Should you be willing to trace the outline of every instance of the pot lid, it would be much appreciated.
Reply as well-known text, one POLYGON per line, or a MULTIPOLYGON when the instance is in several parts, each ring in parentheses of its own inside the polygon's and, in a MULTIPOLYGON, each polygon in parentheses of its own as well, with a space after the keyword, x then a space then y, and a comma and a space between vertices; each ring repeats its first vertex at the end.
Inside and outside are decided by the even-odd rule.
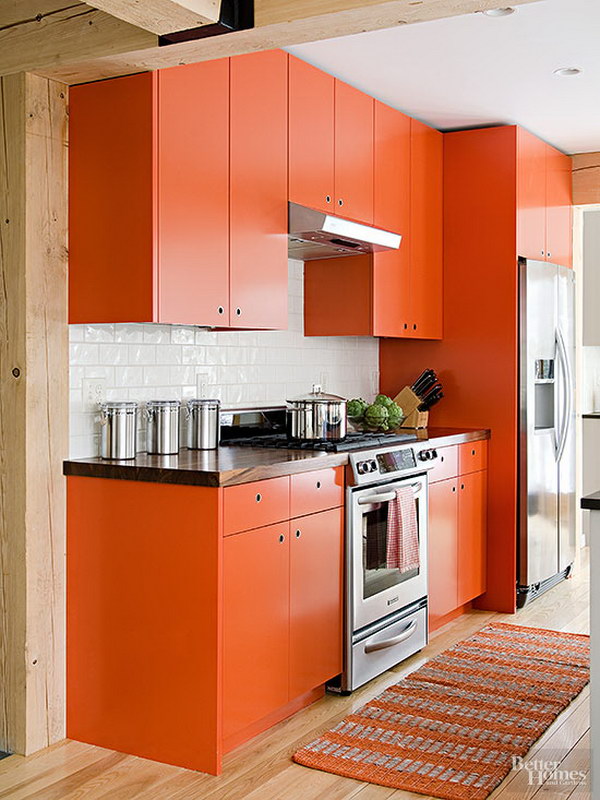
POLYGON ((346 403, 346 399, 340 396, 323 392, 320 384, 313 384, 312 391, 304 395, 299 396, 295 398, 286 400, 289 403, 327 403, 332 402, 341 403, 339 402, 346 403))

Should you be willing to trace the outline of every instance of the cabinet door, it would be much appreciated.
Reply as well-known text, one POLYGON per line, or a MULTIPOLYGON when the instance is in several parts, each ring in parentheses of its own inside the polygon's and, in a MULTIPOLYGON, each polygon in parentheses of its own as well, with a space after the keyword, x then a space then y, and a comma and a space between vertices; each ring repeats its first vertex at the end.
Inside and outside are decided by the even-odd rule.
POLYGON ((290 524, 290 667, 289 696, 291 700, 322 684, 342 671, 342 614, 343 574, 343 508, 338 508, 293 520, 290 524))
POLYGON ((229 59, 221 59, 159 71, 158 130, 158 320, 164 323, 229 325, 229 59))
POLYGON ((289 60, 289 198, 291 202, 332 213, 333 206, 334 178, 334 111, 335 79, 330 75, 290 55, 289 60))
POLYGON ((457 578, 458 570, 458 487, 456 478, 442 481, 429 486, 428 550, 429 618, 431 627, 436 627, 436 622, 459 606, 457 578))
POLYGON ((155 167, 155 128, 157 71, 76 86, 70 90, 69 153, 69 323, 155 322, 154 241, 156 172, 155 167))
POLYGON ((517 254, 528 259, 544 260, 546 256, 546 153, 547 145, 535 136, 521 128, 517 129, 517 254))
POLYGON ((458 606, 466 603, 483 593, 486 588, 486 529, 487 507, 487 471, 482 471, 459 477, 458 546, 458 606))
POLYGON ((548 261, 565 266, 572 267, 572 167, 571 158, 552 147, 545 145, 546 151, 546 257, 548 261))
POLYGON ((443 261, 443 135, 438 131, 411 118, 411 200, 410 223, 410 259, 411 263, 410 288, 411 319, 409 323, 409 332, 413 338, 442 339, 443 261))
POLYGON ((228 739, 288 702, 289 642, 289 522, 227 537, 224 541, 223 636, 223 736, 226 745, 228 739))
POLYGON ((409 226, 410 204, 410 117, 375 100, 374 129, 374 225, 403 235, 399 251, 376 253, 373 257, 373 332, 375 336, 401 337, 408 334, 410 313, 410 245, 409 226))
POLYGON ((335 204, 334 213, 347 218, 370 224, 373 222, 373 165, 374 142, 373 117, 373 98, 342 82, 336 80, 335 85, 335 204))
POLYGON ((268 51, 231 58, 230 199, 230 303, 232 327, 276 329, 287 327, 288 264, 287 249, 287 54, 281 51, 268 51))

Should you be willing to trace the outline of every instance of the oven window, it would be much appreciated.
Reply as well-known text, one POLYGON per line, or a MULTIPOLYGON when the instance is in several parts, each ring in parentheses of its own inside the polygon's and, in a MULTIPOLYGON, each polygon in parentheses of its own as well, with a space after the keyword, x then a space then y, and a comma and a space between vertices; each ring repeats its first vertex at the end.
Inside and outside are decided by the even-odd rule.
MULTIPOLYGON (((388 503, 381 503, 362 515, 362 554, 363 576, 363 599, 371 597, 385 590, 414 578, 419 574, 419 567, 402 573, 398 568, 389 569, 387 565, 388 537, 388 503)), ((417 499, 417 522, 419 519, 419 503, 417 499)))

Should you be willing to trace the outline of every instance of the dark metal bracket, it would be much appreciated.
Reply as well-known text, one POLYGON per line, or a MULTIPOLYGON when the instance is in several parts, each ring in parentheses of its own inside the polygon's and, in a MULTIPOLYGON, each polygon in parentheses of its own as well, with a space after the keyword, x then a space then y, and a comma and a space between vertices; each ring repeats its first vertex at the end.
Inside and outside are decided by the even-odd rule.
POLYGON ((225 34, 237 31, 250 29, 254 27, 254 0, 221 0, 219 22, 191 29, 163 35, 159 37, 159 46, 167 46, 172 44, 196 40, 225 34))

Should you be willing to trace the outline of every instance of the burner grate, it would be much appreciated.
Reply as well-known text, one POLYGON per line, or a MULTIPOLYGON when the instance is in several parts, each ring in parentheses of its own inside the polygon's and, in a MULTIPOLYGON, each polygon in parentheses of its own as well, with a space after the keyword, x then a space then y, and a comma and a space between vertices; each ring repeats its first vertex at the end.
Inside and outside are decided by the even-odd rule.
POLYGON ((366 448, 382 447, 394 444, 416 441, 417 435, 409 433, 399 433, 383 434, 356 432, 358 433, 349 433, 343 441, 327 441, 305 442, 289 441, 285 434, 257 436, 242 438, 233 438, 221 441, 221 445, 278 449, 309 450, 332 452, 342 452, 366 448))

